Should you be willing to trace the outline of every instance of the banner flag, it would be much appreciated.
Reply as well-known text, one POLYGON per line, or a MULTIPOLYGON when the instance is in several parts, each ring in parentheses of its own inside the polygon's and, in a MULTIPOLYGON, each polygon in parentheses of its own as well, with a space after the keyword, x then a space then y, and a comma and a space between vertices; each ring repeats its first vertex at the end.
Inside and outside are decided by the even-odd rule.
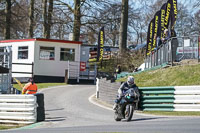
POLYGON ((171 12, 172 6, 170 0, 168 0, 166 7, 165 16, 165 25, 164 23, 165 29, 168 29, 171 16, 171 12))
POLYGON ((165 24, 165 19, 166 7, 167 3, 166 3, 162 5, 161 10, 161 25, 160 36, 161 40, 164 36, 165 24))
POLYGON ((157 46, 157 39, 160 28, 160 21, 161 11, 157 11, 154 17, 154 22, 155 20, 154 24, 154 28, 153 41, 152 50, 154 50, 157 46))
POLYGON ((171 16, 171 29, 174 30, 174 26, 176 22, 177 16, 177 0, 170 0, 170 4, 172 5, 171 14, 170 12, 171 16))
POLYGON ((147 37, 147 44, 146 51, 146 55, 149 55, 151 53, 152 47, 153 43, 152 45, 153 41, 154 27, 154 21, 156 20, 152 19, 150 23, 149 22, 147 37))
POLYGON ((98 39, 98 43, 97 56, 97 61, 102 61, 103 57, 103 51, 105 38, 104 27, 102 27, 99 32, 98 39))

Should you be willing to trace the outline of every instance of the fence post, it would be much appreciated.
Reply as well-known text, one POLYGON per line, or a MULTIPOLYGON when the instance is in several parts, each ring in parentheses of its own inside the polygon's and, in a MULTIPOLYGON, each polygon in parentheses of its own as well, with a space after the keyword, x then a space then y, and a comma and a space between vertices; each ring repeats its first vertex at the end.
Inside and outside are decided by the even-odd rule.
POLYGON ((200 36, 198 36, 198 63, 200 59, 199 60, 199 56, 200 52, 199 54, 200 46, 200 36))
POLYGON ((99 98, 99 80, 100 79, 96 78, 96 98, 99 98))
POLYGON ((97 66, 95 62, 95 64, 94 68, 95 66, 94 71, 94 85, 96 83, 97 71, 97 66))
POLYGON ((172 40, 170 40, 171 49, 170 53, 171 51, 171 66, 173 66, 173 45, 172 47, 173 43, 172 45, 172 40))
POLYGON ((34 62, 32 62, 32 77, 34 77, 34 62))

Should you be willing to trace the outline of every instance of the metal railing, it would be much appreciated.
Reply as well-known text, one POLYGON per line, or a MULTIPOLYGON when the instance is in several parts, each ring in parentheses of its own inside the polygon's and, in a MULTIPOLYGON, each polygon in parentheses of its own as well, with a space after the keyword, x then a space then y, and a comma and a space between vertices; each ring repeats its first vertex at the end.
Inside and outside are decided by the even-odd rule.
POLYGON ((11 72, 12 66, 12 54, 11 47, 4 47, 0 48, 0 68, 1 66, 0 71, 0 93, 10 93, 11 87, 12 87, 11 84, 11 80, 12 76, 11 72))
POLYGON ((148 69, 157 66, 165 64, 169 64, 173 65, 174 62, 179 62, 186 59, 194 59, 199 61, 200 58, 199 53, 200 40, 200 36, 186 36, 182 37, 175 37, 171 38, 164 44, 163 44, 150 53, 151 54, 147 56, 145 60, 145 68, 148 69))
POLYGON ((97 72, 96 64, 92 65, 89 64, 89 62, 84 62, 86 63, 85 70, 83 71, 80 70, 80 62, 78 61, 68 61, 68 79, 76 79, 79 84, 79 80, 83 79, 86 80, 94 80, 94 82, 96 82, 96 78, 97 72))

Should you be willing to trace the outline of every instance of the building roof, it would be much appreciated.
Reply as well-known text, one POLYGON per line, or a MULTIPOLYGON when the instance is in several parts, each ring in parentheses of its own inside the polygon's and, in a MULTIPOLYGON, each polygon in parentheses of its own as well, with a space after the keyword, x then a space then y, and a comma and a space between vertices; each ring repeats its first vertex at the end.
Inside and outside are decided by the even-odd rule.
POLYGON ((50 42, 65 43, 81 44, 83 43, 79 41, 73 41, 65 40, 51 39, 37 38, 33 38, 31 39, 24 39, 10 40, 1 40, 0 43, 6 43, 15 42, 19 42, 34 41, 41 41, 50 42))
MULTIPOLYGON (((82 47, 95 47, 95 48, 99 46, 97 45, 92 45, 82 44, 82 47)), ((109 48, 118 48, 120 47, 112 46, 104 45, 104 47, 109 48)))

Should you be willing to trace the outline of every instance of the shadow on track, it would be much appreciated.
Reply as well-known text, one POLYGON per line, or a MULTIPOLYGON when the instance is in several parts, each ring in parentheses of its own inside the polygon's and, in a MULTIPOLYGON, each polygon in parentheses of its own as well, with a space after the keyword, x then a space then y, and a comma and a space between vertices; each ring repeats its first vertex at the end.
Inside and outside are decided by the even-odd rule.
POLYGON ((57 109, 49 109, 44 111, 53 111, 64 110, 64 108, 59 108, 57 109))
POLYGON ((47 117, 45 121, 46 122, 60 121, 62 121, 67 120, 65 118, 67 117, 47 117))
MULTIPOLYGON (((145 118, 133 119, 130 121, 128 122, 134 121, 142 121, 153 120, 163 118, 167 118, 165 117, 156 117, 158 118, 153 117, 151 118, 145 118)), ((126 120, 122 119, 123 122, 127 122, 126 120)))

